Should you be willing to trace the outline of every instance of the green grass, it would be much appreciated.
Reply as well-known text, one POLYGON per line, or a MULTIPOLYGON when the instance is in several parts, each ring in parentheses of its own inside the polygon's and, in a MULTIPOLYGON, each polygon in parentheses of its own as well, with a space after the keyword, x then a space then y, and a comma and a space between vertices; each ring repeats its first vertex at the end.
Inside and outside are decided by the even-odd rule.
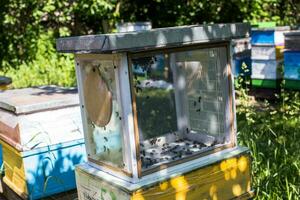
POLYGON ((237 109, 238 138, 239 144, 250 148, 252 157, 252 186, 256 193, 256 199, 286 199, 295 200, 300 199, 300 97, 299 92, 288 92, 283 90, 276 101, 271 104, 267 102, 260 102, 259 107, 249 103, 250 99, 247 95, 247 90, 241 89, 239 92, 240 96, 239 98, 240 104, 237 109))

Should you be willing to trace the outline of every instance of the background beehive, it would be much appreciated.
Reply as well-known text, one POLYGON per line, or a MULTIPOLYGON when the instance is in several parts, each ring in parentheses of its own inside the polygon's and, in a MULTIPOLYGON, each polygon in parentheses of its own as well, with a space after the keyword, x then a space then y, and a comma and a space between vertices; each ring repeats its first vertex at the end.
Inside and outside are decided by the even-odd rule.
POLYGON ((81 163, 86 160, 80 112, 77 93, 76 89, 68 89, 51 86, 51 87, 30 88, 14 90, 7 90, 0 94, 0 142, 3 154, 4 175, 3 182, 23 199, 37 199, 54 194, 76 188, 75 181, 74 166, 81 163))
POLYGON ((282 78, 279 68, 283 65, 282 64, 283 53, 282 52, 284 44, 284 32, 288 31, 290 27, 276 27, 272 28, 267 28, 253 29, 251 35, 251 40, 252 50, 251 54, 252 64, 252 72, 251 76, 252 80, 252 85, 256 87, 276 88, 279 83, 278 81, 282 78))

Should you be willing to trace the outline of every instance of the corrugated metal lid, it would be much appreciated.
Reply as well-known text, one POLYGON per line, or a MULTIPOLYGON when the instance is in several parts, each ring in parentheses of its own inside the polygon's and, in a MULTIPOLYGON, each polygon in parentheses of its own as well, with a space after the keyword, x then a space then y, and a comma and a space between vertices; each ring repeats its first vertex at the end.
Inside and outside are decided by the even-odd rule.
POLYGON ((7 90, 0 93, 0 108, 17 114, 23 114, 37 112, 44 110, 47 110, 61 108, 71 106, 79 105, 79 99, 76 88, 66 88, 54 86, 40 86, 42 87, 37 87, 21 89, 7 90))

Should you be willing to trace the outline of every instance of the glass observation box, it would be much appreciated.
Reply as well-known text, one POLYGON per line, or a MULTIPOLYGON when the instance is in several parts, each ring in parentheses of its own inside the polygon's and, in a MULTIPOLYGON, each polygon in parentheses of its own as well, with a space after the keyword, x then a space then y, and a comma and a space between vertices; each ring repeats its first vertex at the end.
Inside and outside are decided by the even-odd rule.
POLYGON ((227 153, 234 152, 244 153, 248 150, 236 146, 235 112, 233 78, 231 71, 231 39, 248 37, 250 28, 249 24, 237 23, 239 24, 220 24, 200 26, 191 26, 157 29, 147 31, 100 35, 94 35, 63 38, 57 39, 57 48, 59 52, 70 53, 75 53, 76 67, 88 161, 84 168, 92 174, 99 172, 126 182, 134 184, 159 177, 169 177, 173 174, 194 169, 200 163, 227 153), (87 165, 94 170, 88 169, 87 165))

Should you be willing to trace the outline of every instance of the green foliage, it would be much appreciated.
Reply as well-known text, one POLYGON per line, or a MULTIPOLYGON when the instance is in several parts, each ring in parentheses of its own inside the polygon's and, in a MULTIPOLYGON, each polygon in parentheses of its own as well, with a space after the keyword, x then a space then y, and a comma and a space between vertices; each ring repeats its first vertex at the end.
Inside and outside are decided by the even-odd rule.
POLYGON ((300 3, 296 0, 229 0, 225 1, 213 0, 206 0, 202 1, 194 0, 151 0, 147 1, 143 0, 80 0, 76 1, 64 0, 46 0, 42 1, 34 0, 8 0, 0 2, 0 30, 5 30, 0 32, 0 73, 4 73, 12 76, 17 83, 13 83, 15 87, 24 87, 39 84, 57 83, 63 85, 71 85, 75 84, 74 77, 67 79, 66 77, 73 73, 70 58, 69 56, 54 55, 55 38, 64 36, 101 33, 114 31, 114 25, 120 21, 151 21, 154 27, 160 27, 181 25, 203 23, 216 23, 250 21, 252 22, 261 21, 275 21, 279 24, 294 25, 299 23, 300 15, 298 11, 300 7, 300 3), (45 75, 46 72, 50 73, 56 71, 60 75, 45 75), (43 51, 40 45, 41 45, 53 50, 43 51))
POLYGON ((256 199, 288 199, 293 200, 300 199, 300 146, 299 142, 300 138, 299 130, 300 124, 300 96, 299 92, 290 92, 282 91, 277 100, 271 104, 267 102, 254 102, 247 94, 249 89, 245 88, 240 88, 238 92, 239 96, 239 105, 237 110, 238 134, 238 139, 241 145, 247 146, 250 148, 252 156, 252 168, 253 186, 257 193, 256 199))
POLYGON ((75 80, 73 60, 71 56, 59 55, 55 50, 55 38, 64 36, 106 32, 110 31, 111 23, 111 19, 116 17, 114 9, 116 5, 116 1, 112 0, 92 0, 70 1, 64 0, 60 1, 56 0, 47 0, 43 1, 31 0, 9 0, 0 2, 0 30, 6 30, 0 32, 0 73, 5 74, 12 77, 14 87, 24 87, 36 85, 51 84, 55 84, 69 86, 75 84, 75 80))
POLYGON ((50 32, 41 34, 37 42, 38 47, 34 55, 33 59, 28 61, 24 61, 16 68, 8 68, 3 74, 12 78, 13 80, 13 87, 17 88, 40 85, 51 85, 51 84, 63 86, 74 86, 76 82, 75 73, 74 60, 72 55, 63 55, 57 54, 51 40, 53 40, 53 34, 50 32))

